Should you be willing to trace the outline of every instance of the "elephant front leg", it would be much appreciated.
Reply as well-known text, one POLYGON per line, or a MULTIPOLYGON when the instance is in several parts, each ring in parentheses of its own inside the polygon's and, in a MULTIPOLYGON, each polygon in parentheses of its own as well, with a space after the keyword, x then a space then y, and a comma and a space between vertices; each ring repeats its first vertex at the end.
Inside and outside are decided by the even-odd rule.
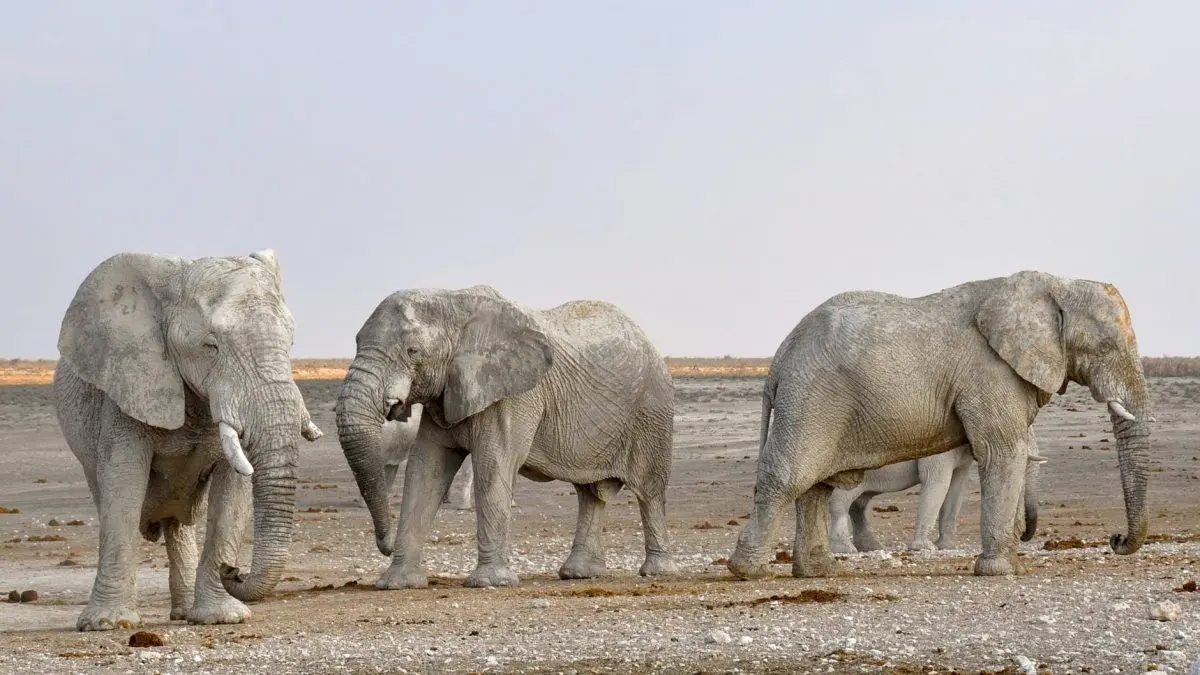
POLYGON ((241 537, 248 523, 252 505, 250 478, 236 473, 227 462, 222 461, 214 468, 209 488, 206 536, 200 562, 196 569, 195 597, 186 618, 190 624, 239 624, 250 618, 251 612, 246 605, 228 594, 221 580, 221 566, 226 565, 237 568, 241 537))
POLYGON ((96 471, 97 503, 100 528, 97 572, 87 606, 77 619, 77 629, 81 631, 108 630, 137 627, 142 623, 137 611, 136 572, 140 516, 149 478, 150 452, 137 440, 130 439, 120 442, 114 442, 100 454, 113 458, 107 462, 99 462, 96 471))
POLYGON ((665 494, 650 496, 638 496, 639 506, 644 530, 646 557, 639 571, 640 576, 656 576, 676 573, 679 568, 668 551, 669 539, 665 508, 665 494))
POLYGON ((168 557, 169 577, 169 587, 171 599, 170 620, 186 620, 193 602, 195 589, 194 584, 197 567, 197 550, 194 526, 181 524, 178 520, 172 519, 166 523, 164 530, 166 548, 168 557))
POLYGON ((477 527, 477 539, 478 553, 477 566, 467 578, 463 585, 470 587, 490 587, 515 586, 519 584, 519 579, 509 566, 509 534, 511 518, 512 488, 517 468, 528 453, 528 446, 518 457, 506 456, 494 448, 473 451, 473 461, 477 527))
POLYGON ((427 576, 422 566, 423 548, 438 509, 466 455, 461 451, 429 445, 415 447, 409 457, 405 475, 404 490, 395 538, 395 548, 390 566, 376 582, 376 588, 383 589, 420 588, 427 586, 427 576))
POLYGON ((1012 574, 1016 572, 1015 557, 1017 535, 1016 527, 1026 459, 1026 450, 1023 439, 1006 447, 993 445, 987 449, 988 456, 978 458, 981 487, 981 554, 974 565, 974 574, 984 576, 1012 574))
POLYGON ((792 575, 796 577, 822 577, 835 576, 838 571, 838 566, 829 549, 828 529, 829 525, 829 500, 833 487, 823 483, 818 483, 810 488, 795 501, 796 509, 796 533, 794 542, 792 575))
MULTIPOLYGON (((599 577, 606 572, 606 564, 601 535, 603 516, 608 495, 597 494, 604 490, 601 484, 588 485, 574 484, 578 504, 577 527, 570 555, 557 572, 562 579, 578 579, 599 577)), ((621 488, 619 480, 611 491, 613 495, 621 488)))

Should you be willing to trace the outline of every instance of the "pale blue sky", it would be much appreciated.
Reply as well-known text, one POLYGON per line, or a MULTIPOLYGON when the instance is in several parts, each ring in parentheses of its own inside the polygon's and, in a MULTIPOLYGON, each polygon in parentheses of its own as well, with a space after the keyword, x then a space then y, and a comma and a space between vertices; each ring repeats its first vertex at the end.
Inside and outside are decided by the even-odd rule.
POLYGON ((355 332, 380 299, 397 288, 487 283, 535 308, 586 297, 612 300, 635 316, 667 355, 769 355, 804 313, 836 291, 870 288, 911 295, 1028 268, 1114 282, 1129 301, 1143 354, 1199 355, 1200 149, 1200 2, 798 2, 494 0, 467 2, 32 2, 8 4, 0 25, 0 219, 5 250, 0 269, 0 356, 53 358, 61 314, 85 273, 109 254, 130 249, 201 257, 276 248, 297 325, 295 356, 351 356, 355 332))

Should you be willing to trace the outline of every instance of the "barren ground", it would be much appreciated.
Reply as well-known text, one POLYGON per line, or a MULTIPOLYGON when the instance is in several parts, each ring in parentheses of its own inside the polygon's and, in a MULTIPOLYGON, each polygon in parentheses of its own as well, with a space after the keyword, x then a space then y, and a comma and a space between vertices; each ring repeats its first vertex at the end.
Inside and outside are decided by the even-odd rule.
MULTIPOLYGON (((474 513, 442 510, 425 553, 433 584, 424 590, 374 591, 372 584, 387 562, 374 548, 368 517, 336 441, 331 410, 338 381, 303 381, 301 387, 326 438, 303 446, 296 532, 287 577, 271 599, 252 605, 253 618, 244 625, 204 627, 169 621, 164 546, 142 542, 139 579, 142 628, 162 635, 165 647, 129 648, 130 630, 78 634, 73 625, 87 598, 96 565, 97 517, 80 468, 58 433, 48 385, 0 386, 0 505, 21 511, 0 516, 0 591, 36 589, 38 601, 0 606, 0 671, 7 672, 616 672, 967 672, 1017 670, 1019 654, 1051 672, 1142 672, 1153 666, 1183 672, 1200 654, 1200 593, 1177 591, 1200 567, 1200 379, 1153 379, 1155 410, 1150 532, 1158 538, 1133 556, 1114 556, 1102 542, 1125 526, 1116 461, 1106 412, 1076 387, 1051 402, 1036 422, 1043 456, 1041 527, 1035 540, 1021 546, 1027 573, 1010 578, 976 578, 970 571, 978 545, 978 483, 974 475, 956 538, 962 549, 931 554, 900 552, 915 519, 916 492, 876 498, 875 507, 900 510, 872 514, 882 539, 897 550, 844 557, 842 576, 817 580, 793 579, 784 563, 773 580, 735 581, 718 561, 730 554, 750 505, 757 450, 761 378, 677 378, 676 444, 668 513, 681 574, 664 580, 638 578, 642 544, 636 505, 624 491, 607 511, 608 579, 560 582, 554 573, 570 548, 576 501, 568 484, 519 481, 515 496, 513 561, 523 585, 510 589, 466 589, 460 583, 474 562, 474 513), (1166 599, 1181 607, 1177 620, 1162 622, 1147 618, 1151 605, 1166 599), (1046 552, 1045 543, 1079 538, 1086 547, 1046 552)), ((779 527, 779 549, 791 551, 791 517, 779 527)))

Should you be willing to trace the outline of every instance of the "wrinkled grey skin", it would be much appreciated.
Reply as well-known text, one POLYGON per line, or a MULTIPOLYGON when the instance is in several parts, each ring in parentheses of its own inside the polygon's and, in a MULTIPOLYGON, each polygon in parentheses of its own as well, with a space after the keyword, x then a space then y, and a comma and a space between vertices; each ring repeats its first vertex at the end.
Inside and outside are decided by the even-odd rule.
POLYGON ((512 486, 517 473, 536 481, 563 480, 574 484, 580 506, 573 550, 558 572, 562 578, 588 578, 604 573, 605 561, 600 538, 604 505, 626 484, 638 499, 645 531, 646 555, 642 575, 669 573, 676 568, 666 549, 665 492, 671 468, 674 388, 663 359, 638 326, 608 302, 578 301, 540 312, 519 307, 486 285, 459 290, 426 289, 396 292, 382 302, 357 334, 357 350, 336 405, 339 440, 373 519, 378 550, 394 559, 376 585, 381 588, 423 587, 427 582, 421 559, 423 543, 450 483, 468 453, 473 459, 473 490, 477 516, 478 563, 464 585, 475 587, 516 585, 519 580, 509 567, 509 529, 512 486), (408 461, 396 534, 391 533, 387 496, 401 459, 385 450, 381 431, 386 420, 405 420, 419 413, 418 431, 408 461))
POLYGON ((1087 387, 1098 402, 1108 402, 1117 447, 1128 526, 1126 535, 1113 535, 1109 543, 1116 554, 1133 554, 1143 544, 1147 529, 1146 488, 1150 432, 1147 388, 1127 307, 1115 286, 1025 270, 1008 277, 970 282, 915 299, 869 291, 843 293, 824 302, 801 320, 777 351, 764 387, 762 430, 752 516, 743 529, 729 563, 730 572, 743 579, 767 576, 776 520, 783 505, 794 502, 797 516, 793 576, 825 576, 837 572, 828 544, 828 502, 832 488, 857 486, 866 470, 939 453, 969 443, 978 462, 981 485, 981 552, 973 569, 978 576, 1014 573, 1016 539, 1023 526, 1017 518, 1026 460, 1034 441, 1030 427, 1040 407, 1072 381, 1087 387))
POLYGON ((190 259, 143 253, 122 253, 105 260, 84 279, 63 318, 58 345, 61 357, 53 377, 58 419, 68 445, 82 465, 99 515, 99 564, 89 603, 76 622, 78 630, 105 630, 138 625, 136 582, 138 533, 151 542, 164 535, 169 564, 170 619, 206 624, 243 622, 251 613, 242 602, 262 599, 274 588, 287 561, 292 532, 299 435, 315 441, 322 434, 311 420, 291 373, 292 317, 283 299, 279 266, 271 249, 240 257, 190 259), (240 541, 253 504, 255 551, 248 576, 236 569, 240 541), (203 551, 198 566, 194 524, 206 511, 208 520, 203 551), (224 441, 218 432, 219 422, 230 429, 224 441))
MULTIPOLYGON (((953 539, 970 469, 976 464, 969 445, 963 445, 946 452, 914 460, 909 460, 866 471, 862 484, 850 489, 834 488, 829 501, 831 552, 841 554, 879 550, 883 548, 870 528, 870 502, 876 495, 906 490, 921 485, 915 532, 907 547, 915 551, 953 548, 953 539), (939 529, 936 545, 932 538, 935 526, 939 529)), ((1040 465, 1046 459, 1037 455, 1035 443, 1027 460, 1021 517, 1025 525, 1020 541, 1029 541, 1035 535, 1038 517, 1036 482, 1040 465)))

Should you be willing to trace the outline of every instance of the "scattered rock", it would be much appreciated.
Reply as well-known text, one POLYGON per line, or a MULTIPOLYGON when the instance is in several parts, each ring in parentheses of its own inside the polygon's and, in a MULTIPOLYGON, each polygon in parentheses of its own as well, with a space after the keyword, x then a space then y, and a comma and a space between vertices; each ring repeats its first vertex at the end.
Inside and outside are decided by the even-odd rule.
POLYGON ((1151 606, 1149 612, 1149 618, 1159 621, 1172 621, 1178 618, 1180 614, 1180 606, 1171 601, 1160 601, 1151 606))
POLYGON ((61 522, 56 519, 52 519, 48 521, 47 525, 53 527, 61 526, 62 524, 61 522))
POLYGON ((488 656, 485 661, 485 667, 498 667, 500 664, 498 659, 494 656, 488 656))
POLYGON ((24 603, 36 602, 38 598, 38 592, 35 590, 26 590, 21 592, 19 596, 19 602, 24 603))
POLYGON ((750 636, 741 636, 739 639, 739 644, 743 646, 747 646, 752 644, 755 640, 750 636))
POLYGON ((704 523, 695 525, 694 524, 693 529, 701 530, 714 529, 718 529, 721 527, 717 525, 712 525, 710 522, 706 521, 704 523))
POLYGON ((873 512, 886 513, 895 512, 899 512, 900 508, 894 504, 883 507, 879 507, 877 506, 872 508, 873 512))
POLYGON ((1048 540, 1043 545, 1043 550, 1053 551, 1096 547, 1098 544, 1084 541, 1076 537, 1068 537, 1060 540, 1048 540))
POLYGON ((538 598, 530 601, 529 606, 536 609, 548 609, 551 605, 550 600, 545 598, 538 598))
POLYGON ((19 603, 20 601, 21 593, 16 590, 11 590, 8 595, 8 602, 13 603, 19 603))
POLYGON ((1012 658, 1018 667, 1016 672, 1020 675, 1037 675, 1037 665, 1034 661, 1023 655, 1017 655, 1012 658))
POLYGON ((791 564, 794 560, 792 553, 785 550, 776 551, 774 562, 780 564, 791 564))
POLYGON ((1190 579, 1181 586, 1173 589, 1176 592, 1197 592, 1197 583, 1194 579, 1190 579))
POLYGON ((705 642, 711 644, 727 644, 733 641, 732 640, 731 636, 726 632, 719 630, 712 630, 705 634, 704 639, 705 642))
POLYGON ((71 558, 67 558, 57 564, 58 566, 67 567, 73 566, 77 566, 80 564, 71 558))
POLYGON ((737 520, 736 519, 732 519, 727 522, 727 525, 732 526, 738 526, 739 524, 737 520))
POLYGON ((20 508, 0 506, 0 514, 17 514, 21 513, 20 508))
POLYGON ((85 524, 82 520, 74 519, 64 524, 70 526, 82 526, 85 524))
POLYGON ((139 631, 132 634, 127 642, 130 647, 139 648, 159 647, 165 645, 164 639, 158 634, 146 631, 139 631))

